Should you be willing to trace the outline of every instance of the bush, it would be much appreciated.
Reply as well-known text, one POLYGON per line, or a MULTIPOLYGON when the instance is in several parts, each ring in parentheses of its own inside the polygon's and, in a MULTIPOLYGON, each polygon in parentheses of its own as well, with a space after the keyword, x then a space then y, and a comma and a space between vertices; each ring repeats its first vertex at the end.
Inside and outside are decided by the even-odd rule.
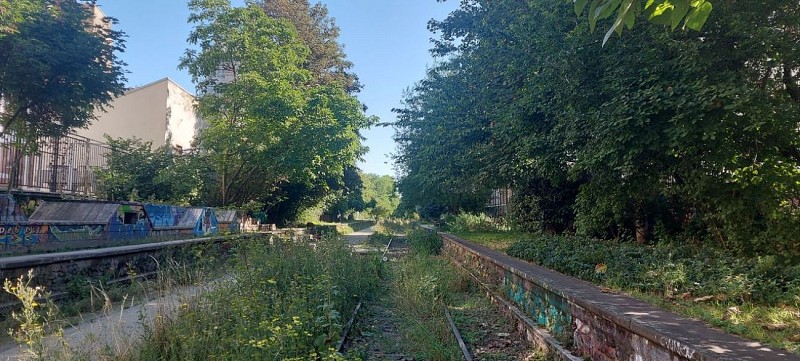
POLYGON ((448 231, 455 232, 491 232, 500 230, 504 228, 500 223, 483 213, 477 214, 465 213, 461 213, 457 215, 449 215, 449 214, 442 216, 442 221, 448 231))
POLYGON ((334 237, 322 239, 313 244, 300 240, 261 237, 239 245, 232 281, 221 283, 212 290, 202 294, 191 303, 183 304, 176 318, 158 318, 154 326, 146 330, 139 360, 225 359, 230 360, 290 359, 338 359, 338 355, 331 350, 339 336, 343 325, 359 298, 367 298, 378 287, 380 266, 379 260, 363 258, 353 254, 344 242, 334 237))
POLYGON ((518 242, 511 246, 507 253, 512 256, 527 260, 557 271, 592 282, 622 289, 653 293, 668 297, 688 294, 692 297, 711 295, 734 301, 750 301, 767 304, 793 304, 800 291, 800 266, 782 266, 773 255, 748 258, 737 257, 731 252, 713 248, 666 243, 653 246, 640 246, 627 242, 593 240, 571 236, 559 236, 537 235, 530 239, 518 242))
POLYGON ((407 237, 411 251, 417 254, 426 255, 437 255, 440 253, 443 243, 441 238, 436 233, 423 229, 419 228, 412 230, 408 233, 407 237))
POLYGON ((565 182, 555 185, 549 180, 541 178, 530 179, 525 185, 513 189, 513 194, 510 204, 509 217, 516 230, 528 232, 535 232, 540 231, 550 234, 555 234, 573 230, 575 225, 575 212, 574 207, 580 184, 576 182, 565 182))

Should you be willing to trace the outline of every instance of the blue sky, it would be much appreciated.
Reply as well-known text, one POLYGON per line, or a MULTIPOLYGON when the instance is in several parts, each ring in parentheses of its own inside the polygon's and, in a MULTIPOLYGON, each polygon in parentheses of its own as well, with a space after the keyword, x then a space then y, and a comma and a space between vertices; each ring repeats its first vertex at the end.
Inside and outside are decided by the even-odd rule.
MULTIPOLYGON (((458 6, 458 0, 439 2, 435 0, 324 0, 341 31, 339 41, 345 45, 345 51, 364 87, 358 98, 368 107, 368 114, 380 117, 382 121, 394 121, 393 108, 399 106, 403 91, 424 77, 426 67, 433 64, 434 60, 429 53, 431 33, 425 28, 430 18, 441 19, 458 6)), ((186 23, 189 13, 184 0, 97 0, 106 15, 119 19, 115 29, 127 33, 126 50, 121 56, 127 64, 129 87, 139 86, 169 76, 192 92, 194 87, 188 74, 177 69, 178 60, 186 47, 186 39, 192 27, 186 23)), ((379 127, 363 132, 370 151, 359 166, 365 172, 395 175, 389 153, 394 152, 393 129, 379 127)), ((233 0, 233 5, 241 5, 244 0, 233 0)))

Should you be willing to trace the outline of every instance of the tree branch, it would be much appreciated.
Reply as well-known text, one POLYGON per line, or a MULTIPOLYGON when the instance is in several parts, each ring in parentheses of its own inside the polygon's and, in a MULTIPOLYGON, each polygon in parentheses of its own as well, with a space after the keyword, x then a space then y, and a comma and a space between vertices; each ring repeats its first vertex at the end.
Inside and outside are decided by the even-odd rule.
POLYGON ((787 91, 792 99, 797 102, 800 102, 800 87, 797 82, 793 74, 793 70, 788 64, 784 64, 783 71, 783 83, 785 84, 787 91))

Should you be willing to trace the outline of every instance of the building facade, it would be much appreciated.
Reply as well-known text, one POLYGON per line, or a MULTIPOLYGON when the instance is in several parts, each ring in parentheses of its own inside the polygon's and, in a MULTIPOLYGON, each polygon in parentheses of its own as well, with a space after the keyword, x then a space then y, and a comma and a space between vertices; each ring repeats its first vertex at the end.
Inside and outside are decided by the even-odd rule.
POLYGON ((148 84, 131 89, 121 96, 113 100, 105 110, 96 112, 97 119, 86 129, 76 129, 76 135, 103 142, 106 134, 112 138, 130 138, 135 137, 152 143, 155 148, 168 145, 178 148, 190 148, 193 140, 203 126, 203 122, 195 111, 195 96, 169 78, 164 78, 148 84))

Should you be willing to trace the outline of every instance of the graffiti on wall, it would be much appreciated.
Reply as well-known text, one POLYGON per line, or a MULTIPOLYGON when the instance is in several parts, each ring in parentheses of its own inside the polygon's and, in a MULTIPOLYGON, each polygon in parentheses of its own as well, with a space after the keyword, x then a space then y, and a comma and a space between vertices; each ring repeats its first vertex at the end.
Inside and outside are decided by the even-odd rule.
POLYGON ((565 299, 529 281, 525 280, 509 271, 506 271, 503 280, 501 288, 506 296, 530 316, 542 327, 553 333, 554 336, 561 341, 569 340, 571 332, 572 319, 569 306, 565 299))
POLYGON ((200 216, 195 226, 195 235, 201 236, 210 234, 217 233, 218 229, 218 222, 213 210, 214 209, 208 208, 203 208, 201 211, 200 216))
POLYGON ((52 235, 52 240, 62 242, 82 240, 98 240, 103 238, 104 234, 104 225, 63 225, 57 226, 52 224, 49 228, 52 235))
POLYGON ((137 239, 146 238, 150 231, 150 225, 147 219, 143 205, 132 205, 122 204, 117 208, 116 215, 110 218, 108 224, 108 239, 112 240, 129 239, 137 239))
POLYGON ((145 208, 147 215, 154 229, 155 228, 173 227, 178 225, 180 218, 185 211, 186 208, 167 205, 161 205, 145 204, 145 208))
POLYGON ((38 224, 2 224, 0 227, 0 244, 13 246, 22 245, 31 245, 48 241, 48 225, 38 224))

